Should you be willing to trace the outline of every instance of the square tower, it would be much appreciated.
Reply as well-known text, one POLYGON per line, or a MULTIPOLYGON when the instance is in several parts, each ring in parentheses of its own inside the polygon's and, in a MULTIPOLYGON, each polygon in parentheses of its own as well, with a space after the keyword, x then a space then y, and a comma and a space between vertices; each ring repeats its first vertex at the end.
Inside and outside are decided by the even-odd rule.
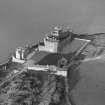
POLYGON ((58 52, 58 48, 59 44, 62 39, 64 40, 66 38, 64 37, 68 35, 65 34, 65 31, 64 33, 62 27, 56 27, 53 29, 55 30, 50 33, 48 35, 47 33, 44 39, 44 47, 43 45, 39 45, 39 51, 46 51, 54 53, 57 53, 58 52))
POLYGON ((45 50, 51 52, 57 52, 58 48, 59 41, 55 39, 48 39, 44 38, 44 40, 45 50))

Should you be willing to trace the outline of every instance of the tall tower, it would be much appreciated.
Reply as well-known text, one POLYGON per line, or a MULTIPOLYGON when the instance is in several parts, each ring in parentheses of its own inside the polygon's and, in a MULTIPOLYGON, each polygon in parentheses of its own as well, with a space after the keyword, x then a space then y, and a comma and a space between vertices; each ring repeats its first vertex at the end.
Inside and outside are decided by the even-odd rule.
POLYGON ((54 27, 54 29, 51 33, 47 34, 46 35, 44 39, 43 45, 39 45, 38 49, 39 47, 39 51, 45 51, 55 53, 59 52, 60 45, 61 46, 62 46, 61 42, 62 42, 70 36, 70 32, 67 30, 65 30, 61 27, 54 27))
POLYGON ((44 39, 44 46, 39 46, 39 51, 46 51, 54 53, 54 52, 58 52, 58 48, 59 40, 60 31, 62 31, 62 28, 60 27, 55 27, 53 32, 49 33, 51 34, 46 34, 45 38, 44 39))

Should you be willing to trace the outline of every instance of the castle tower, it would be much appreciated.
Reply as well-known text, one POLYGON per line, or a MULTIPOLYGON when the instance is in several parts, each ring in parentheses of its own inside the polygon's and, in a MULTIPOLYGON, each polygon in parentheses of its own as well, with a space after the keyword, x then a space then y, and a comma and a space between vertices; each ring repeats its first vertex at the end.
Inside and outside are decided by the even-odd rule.
POLYGON ((15 54, 17 59, 23 60, 24 58, 24 49, 23 49, 20 47, 19 47, 16 49, 16 53, 15 54))
POLYGON ((51 52, 57 52, 59 41, 55 39, 50 39, 44 38, 45 50, 51 52))
POLYGON ((51 34, 46 34, 45 38, 44 39, 44 46, 39 46, 39 51, 43 51, 54 52, 58 52, 58 48, 59 40, 60 31, 62 31, 62 30, 61 26, 59 29, 59 27, 55 27, 53 32, 49 33, 51 34))
POLYGON ((43 45, 41 44, 40 43, 38 49, 39 47, 39 51, 45 51, 54 53, 59 52, 59 49, 61 42, 65 40, 66 39, 68 39, 66 38, 70 36, 70 32, 67 30, 65 30, 61 27, 54 27, 54 29, 51 33, 47 34, 46 35, 44 39, 43 45))

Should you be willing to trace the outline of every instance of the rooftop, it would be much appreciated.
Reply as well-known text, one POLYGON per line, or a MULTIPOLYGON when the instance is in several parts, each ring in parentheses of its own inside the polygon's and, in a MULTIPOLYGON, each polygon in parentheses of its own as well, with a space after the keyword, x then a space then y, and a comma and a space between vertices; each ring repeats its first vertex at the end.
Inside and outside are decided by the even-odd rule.
POLYGON ((50 33, 46 34, 46 39, 50 40, 54 40, 55 41, 64 39, 68 37, 70 33, 70 32, 66 30, 66 32, 62 27, 58 28, 60 27, 55 27, 53 31, 50 33))

